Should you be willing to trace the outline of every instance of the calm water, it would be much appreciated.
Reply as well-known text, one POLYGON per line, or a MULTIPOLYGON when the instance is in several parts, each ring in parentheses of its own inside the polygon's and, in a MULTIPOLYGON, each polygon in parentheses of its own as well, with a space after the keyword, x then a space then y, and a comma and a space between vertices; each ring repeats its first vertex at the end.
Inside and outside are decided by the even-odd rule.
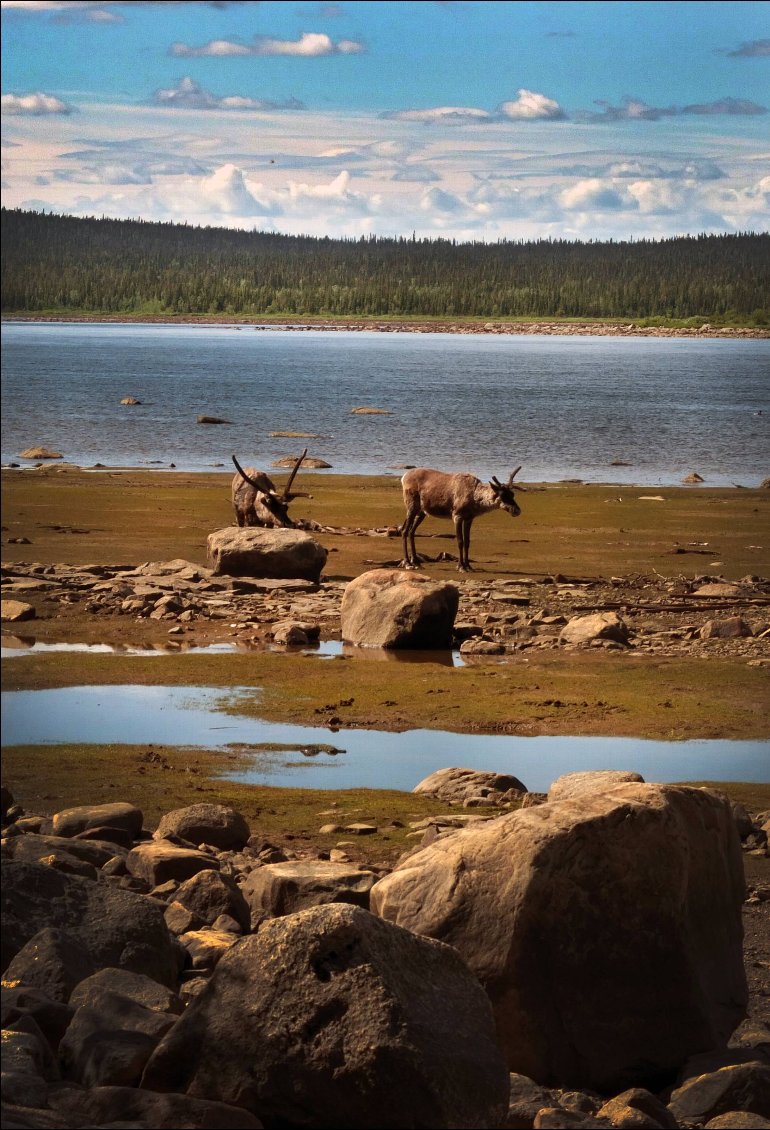
POLYGON ((684 475, 695 470, 711 485, 757 485, 770 471, 770 340, 731 341, 686 339, 302 332, 229 327, 36 324, 5 323, 2 328, 2 462, 17 461, 20 451, 40 443, 60 451, 70 462, 206 470, 223 463, 230 472, 230 453, 263 468, 309 443, 310 454, 326 459, 336 472, 382 474, 404 464, 423 464, 499 477, 521 464, 523 481, 555 481, 563 478, 662 485, 679 483, 684 475), (270 431, 317 432, 322 438, 307 440, 269 438, 270 431), (216 415, 234 422, 228 426, 197 425, 198 415, 216 415), (390 415, 351 415, 354 407, 377 407, 390 415), (131 394, 143 403, 129 409, 118 402, 131 394), (611 467, 615 459, 632 465, 611 467))
MULTIPOLYGON (((334 756, 322 752, 311 758, 299 750, 255 752, 252 767, 224 775, 253 784, 334 789, 359 787, 410 790, 423 778, 440 767, 457 766, 515 774, 532 791, 546 791, 553 780, 563 773, 591 769, 633 769, 651 781, 704 780, 770 781, 770 743, 755 741, 690 741, 677 743, 636 739, 467 735, 421 729, 399 733, 365 730, 339 730, 270 723, 255 718, 222 712, 223 704, 232 700, 233 692, 200 688, 125 686, 105 686, 2 693, 2 745, 43 744, 62 742, 151 744, 157 746, 195 746, 225 749, 231 742, 254 747, 269 743, 300 745, 328 744, 340 751, 334 756)), ((260 692, 248 689, 237 692, 253 700, 260 692)))

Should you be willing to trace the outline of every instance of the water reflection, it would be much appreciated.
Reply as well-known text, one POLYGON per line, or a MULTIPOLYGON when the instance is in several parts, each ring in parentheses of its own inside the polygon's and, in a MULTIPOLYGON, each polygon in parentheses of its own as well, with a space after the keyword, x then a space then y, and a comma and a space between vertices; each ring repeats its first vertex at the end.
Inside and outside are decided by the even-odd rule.
POLYGON ((623 738, 527 737, 469 734, 430 730, 412 730, 399 733, 277 724, 223 710, 259 700, 260 690, 252 688, 223 689, 124 685, 2 693, 2 744, 115 743, 197 747, 222 750, 247 749, 251 764, 232 773, 223 755, 223 775, 240 782, 314 788, 384 788, 410 790, 429 773, 450 765, 516 774, 532 791, 545 791, 556 777, 566 772, 594 769, 634 769, 648 780, 667 781, 704 779, 770 781, 770 741, 704 741, 670 742, 623 738), (343 748, 345 757, 309 755, 302 750, 343 748))
MULTIPOLYGON (((266 642, 231 641, 201 645, 181 640, 171 640, 140 646, 100 643, 46 643, 29 636, 13 636, 3 633, 0 658, 5 659, 34 654, 59 653, 74 653, 136 656, 145 657, 173 654, 242 654, 267 651, 285 654, 301 654, 326 659, 354 658, 380 662, 429 663, 452 667, 465 666, 459 651, 370 649, 357 647, 334 640, 324 640, 308 645, 279 645, 266 642)), ((484 656, 485 660, 499 658, 484 656)))

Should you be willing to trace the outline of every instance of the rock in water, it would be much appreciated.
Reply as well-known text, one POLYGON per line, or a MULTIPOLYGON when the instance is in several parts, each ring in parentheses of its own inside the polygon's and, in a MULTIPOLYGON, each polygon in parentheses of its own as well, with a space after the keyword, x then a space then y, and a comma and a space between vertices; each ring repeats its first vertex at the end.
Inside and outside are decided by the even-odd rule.
POLYGON ((344 641, 366 647, 395 648, 444 649, 451 647, 454 624, 459 602, 459 590, 455 584, 434 581, 420 574, 400 569, 378 569, 366 572, 349 583, 344 592, 341 608, 342 637, 344 641))

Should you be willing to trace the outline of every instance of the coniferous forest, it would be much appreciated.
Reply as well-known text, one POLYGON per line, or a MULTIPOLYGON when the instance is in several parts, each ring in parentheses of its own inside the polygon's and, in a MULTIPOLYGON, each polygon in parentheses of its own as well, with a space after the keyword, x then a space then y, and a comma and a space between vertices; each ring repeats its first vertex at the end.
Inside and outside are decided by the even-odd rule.
POLYGON ((659 241, 581 242, 554 240, 457 243, 446 239, 386 238, 335 239, 129 220, 84 218, 2 209, 2 309, 4 313, 142 315, 390 317, 403 318, 545 318, 707 320, 751 326, 770 325, 770 233, 676 237, 659 241))

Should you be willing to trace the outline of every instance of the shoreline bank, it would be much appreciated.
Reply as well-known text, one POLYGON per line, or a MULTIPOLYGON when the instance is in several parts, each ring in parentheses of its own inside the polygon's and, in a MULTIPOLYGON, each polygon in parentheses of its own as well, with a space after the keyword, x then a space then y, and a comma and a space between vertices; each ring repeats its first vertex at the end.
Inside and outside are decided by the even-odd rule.
POLYGON ((408 320, 297 317, 292 319, 227 316, 210 316, 189 314, 176 316, 165 315, 33 314, 9 314, 2 317, 2 324, 41 323, 232 326, 257 330, 348 332, 475 334, 514 335, 705 338, 734 339, 770 339, 770 328, 756 327, 715 327, 706 322, 698 327, 641 326, 632 321, 607 323, 588 319, 573 322, 488 320, 475 322, 460 319, 408 320))

